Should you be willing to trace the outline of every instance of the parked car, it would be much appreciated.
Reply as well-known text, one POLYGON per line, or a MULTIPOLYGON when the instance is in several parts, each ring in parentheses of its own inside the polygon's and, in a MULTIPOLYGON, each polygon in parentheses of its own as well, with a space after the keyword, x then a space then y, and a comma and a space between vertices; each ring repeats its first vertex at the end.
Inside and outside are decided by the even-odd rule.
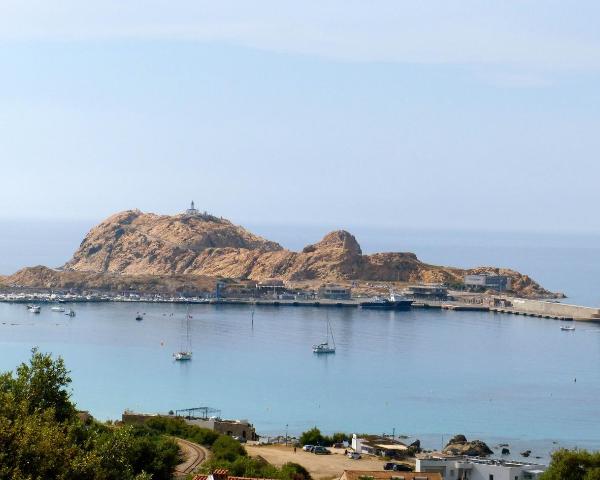
POLYGON ((405 472, 409 472, 412 471, 411 467, 407 465, 393 462, 389 462, 385 464, 384 465, 384 470, 401 471, 405 472))
POLYGON ((246 443, 247 441, 247 439, 240 436, 234 436, 233 439, 234 439, 241 443, 246 443))
POLYGON ((361 458, 361 456, 359 453, 355 452, 348 452, 347 455, 348 458, 356 460, 361 458))
POLYGON ((331 454, 331 451, 326 448, 322 446, 317 446, 313 448, 313 453, 319 455, 323 455, 331 454))
POLYGON ((305 451, 309 452, 315 447, 312 445, 307 445, 309 444, 305 445, 301 448, 305 451))

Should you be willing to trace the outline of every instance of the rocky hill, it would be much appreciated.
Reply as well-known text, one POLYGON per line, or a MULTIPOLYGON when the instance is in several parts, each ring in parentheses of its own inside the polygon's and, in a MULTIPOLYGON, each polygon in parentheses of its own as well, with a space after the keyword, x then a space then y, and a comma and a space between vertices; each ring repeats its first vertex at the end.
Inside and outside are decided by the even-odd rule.
POLYGON ((179 277, 230 278, 260 280, 272 278, 294 281, 316 280, 323 281, 344 281, 435 282, 460 283, 466 273, 494 272, 512 276, 515 291, 525 296, 540 296, 551 295, 530 278, 515 271, 488 267, 467 270, 424 264, 412 253, 378 253, 365 256, 354 236, 342 230, 329 233, 321 241, 307 246, 300 252, 289 251, 278 244, 255 235, 227 220, 205 214, 156 215, 135 210, 130 210, 113 215, 92 229, 85 237, 79 248, 64 266, 62 272, 26 269, 3 281, 33 286, 36 278, 40 284, 68 283, 68 278, 75 282, 100 282, 98 275, 109 275, 111 285, 118 276, 179 277))

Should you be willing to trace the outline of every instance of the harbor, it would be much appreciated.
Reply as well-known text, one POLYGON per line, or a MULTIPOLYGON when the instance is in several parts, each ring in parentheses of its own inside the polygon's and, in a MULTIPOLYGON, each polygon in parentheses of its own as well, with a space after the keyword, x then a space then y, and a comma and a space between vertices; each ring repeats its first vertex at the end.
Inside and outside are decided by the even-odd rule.
POLYGON ((278 307, 306 307, 354 309, 359 308, 379 308, 393 310, 420 309, 440 309, 458 312, 486 312, 527 316, 566 321, 577 321, 600 322, 600 308, 596 308, 562 303, 552 300, 541 300, 504 296, 472 295, 466 296, 461 292, 448 291, 447 300, 435 300, 407 297, 408 302, 401 306, 371 304, 374 300, 363 298, 334 299, 320 298, 287 298, 283 295, 273 298, 234 298, 177 297, 160 295, 118 294, 60 294, 41 292, 14 293, 0 293, 0 302, 25 304, 56 305, 84 303, 103 303, 107 302, 202 305, 212 305, 278 307), (368 301, 371 305, 365 305, 368 301))

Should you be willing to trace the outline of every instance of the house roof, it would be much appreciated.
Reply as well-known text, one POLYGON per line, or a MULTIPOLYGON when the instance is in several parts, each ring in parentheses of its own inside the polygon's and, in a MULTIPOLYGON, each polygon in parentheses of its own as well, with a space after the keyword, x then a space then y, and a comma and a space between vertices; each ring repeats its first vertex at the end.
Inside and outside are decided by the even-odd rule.
POLYGON ((401 480, 442 480, 441 474, 437 473, 406 472, 388 471, 370 471, 350 470, 346 470, 340 479, 347 480, 358 480, 364 477, 370 477, 374 480, 389 480, 394 479, 401 480))

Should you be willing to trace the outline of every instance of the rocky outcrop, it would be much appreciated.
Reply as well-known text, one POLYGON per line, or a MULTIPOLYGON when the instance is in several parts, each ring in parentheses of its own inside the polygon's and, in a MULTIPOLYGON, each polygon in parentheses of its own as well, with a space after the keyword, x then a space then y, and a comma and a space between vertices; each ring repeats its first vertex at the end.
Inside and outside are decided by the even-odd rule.
POLYGON ((457 435, 451 439, 445 447, 442 453, 453 455, 475 456, 484 457, 493 454, 493 452, 482 440, 476 440, 468 441, 464 435, 457 435))
POLYGON ((35 266, 22 269, 10 276, 0 278, 0 287, 9 288, 41 288, 51 290, 84 290, 88 289, 118 292, 129 291, 174 294, 189 292, 208 291, 214 291, 217 279, 198 275, 170 275, 166 276, 150 275, 135 275, 66 271, 59 271, 43 266, 35 266))
POLYGON ((277 243, 262 238, 227 220, 206 214, 157 215, 136 210, 130 210, 113 215, 95 227, 88 233, 71 259, 64 266, 62 271, 31 269, 12 277, 5 278, 4 282, 20 283, 27 277, 29 285, 37 275, 39 286, 76 281, 73 273, 80 273, 78 279, 87 278, 91 281, 100 281, 93 275, 108 275, 108 283, 114 282, 110 275, 171 277, 175 275, 260 280, 272 278, 294 281, 349 281, 461 283, 465 274, 486 272, 510 275, 519 295, 532 296, 552 295, 527 276, 511 270, 484 267, 468 270, 429 265, 422 262, 412 253, 380 253, 364 255, 355 237, 347 231, 341 230, 328 233, 321 241, 307 246, 300 252, 288 251, 277 243))

